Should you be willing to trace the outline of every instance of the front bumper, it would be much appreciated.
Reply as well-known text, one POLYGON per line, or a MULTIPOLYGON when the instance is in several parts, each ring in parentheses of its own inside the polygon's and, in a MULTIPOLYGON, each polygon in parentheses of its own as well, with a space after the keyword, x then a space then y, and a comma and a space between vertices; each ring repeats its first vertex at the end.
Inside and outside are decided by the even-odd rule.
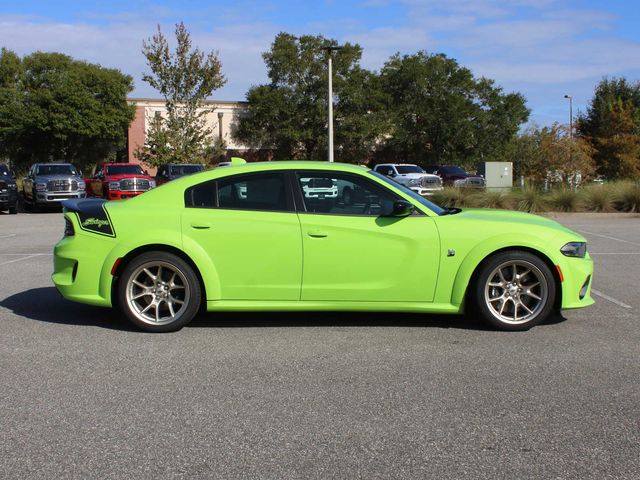
POLYGON ((576 258, 566 257, 559 261, 556 268, 559 268, 564 279, 562 282, 562 309, 571 309, 585 307, 595 303, 591 296, 591 287, 593 280, 593 262, 588 253, 584 258, 576 258))
POLYGON ((139 191, 117 191, 109 190, 106 197, 110 200, 118 200, 123 199, 132 198, 144 193, 149 190, 139 191))
POLYGON ((35 202, 38 204, 57 204, 63 201, 63 200, 79 198, 86 198, 86 191, 66 192, 55 192, 41 191, 36 193, 35 198, 35 202))
POLYGON ((430 188, 423 187, 417 186, 411 186, 410 189, 415 192, 422 196, 427 196, 432 195, 436 192, 443 190, 443 187, 441 186, 430 188))
POLYGON ((6 191, 0 192, 0 209, 5 209, 10 207, 16 204, 17 200, 17 192, 14 190, 8 190, 6 191))

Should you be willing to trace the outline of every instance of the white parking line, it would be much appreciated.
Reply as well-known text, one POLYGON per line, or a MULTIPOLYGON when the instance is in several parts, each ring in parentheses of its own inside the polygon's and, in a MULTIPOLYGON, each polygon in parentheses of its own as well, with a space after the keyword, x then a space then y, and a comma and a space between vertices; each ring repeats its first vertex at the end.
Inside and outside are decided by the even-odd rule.
POLYGON ((613 303, 624 308, 631 309, 632 307, 620 301, 601 292, 592 288, 591 293, 595 294, 595 295, 600 297, 613 303))
POLYGON ((589 252, 591 256, 592 255, 640 255, 640 252, 589 252))
POLYGON ((51 255, 53 255, 53 253, 39 253, 26 252, 22 253, 0 253, 0 256, 28 256, 26 255, 32 256, 51 255))
POLYGON ((617 238, 592 232, 582 230, 578 230, 579 232, 604 238, 616 241, 630 244, 638 246, 640 246, 640 243, 635 242, 617 238))
POLYGON ((9 235, 4 235, 0 236, 0 239, 5 238, 9 238, 14 237, 18 234, 7 234, 9 235))
POLYGON ((31 254, 20 258, 11 260, 0 263, 0 267, 1 266, 21 261, 37 257, 40 256, 49 255, 51 254, 31 254))

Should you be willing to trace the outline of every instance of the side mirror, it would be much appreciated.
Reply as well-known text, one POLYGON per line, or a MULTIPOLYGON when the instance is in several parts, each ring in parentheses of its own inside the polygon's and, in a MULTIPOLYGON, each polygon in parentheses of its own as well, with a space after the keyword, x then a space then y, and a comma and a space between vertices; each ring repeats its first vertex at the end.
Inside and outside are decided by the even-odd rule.
POLYGON ((415 211, 415 206, 409 202, 403 201, 395 201, 393 204, 393 208, 390 216, 397 217, 405 217, 410 215, 415 211))
POLYGON ((391 177, 395 177, 396 175, 393 170, 389 169, 391 170, 388 170, 387 176, 391 177))
POLYGON ((145 169, 144 172, 145 175, 148 175, 148 170, 145 169))

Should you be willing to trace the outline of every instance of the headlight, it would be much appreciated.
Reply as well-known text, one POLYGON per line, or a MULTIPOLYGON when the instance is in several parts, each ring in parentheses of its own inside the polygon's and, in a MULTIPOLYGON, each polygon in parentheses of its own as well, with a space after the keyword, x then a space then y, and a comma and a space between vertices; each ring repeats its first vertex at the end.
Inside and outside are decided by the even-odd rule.
POLYGON ((77 186, 78 184, 78 190, 85 190, 86 186, 84 182, 85 181, 78 181, 77 186))
POLYGON ((462 186, 464 185, 466 181, 463 179, 457 179, 459 180, 455 180, 454 183, 455 186, 462 186))
POLYGON ((120 188, 120 182, 109 182, 109 189, 112 190, 119 190, 120 188))
POLYGON ((413 178, 415 179, 410 179, 409 182, 410 185, 418 185, 420 183, 420 179, 417 179, 413 178))
POLYGON ((150 180, 149 182, 149 186, 150 190, 151 188, 155 188, 156 186, 156 182, 154 180, 150 180))
POLYGON ((575 257, 584 258, 586 254, 586 242, 569 242, 563 246, 560 250, 563 255, 570 257, 575 257))
POLYGON ((8 189, 15 189, 16 187, 16 183, 8 183, 7 185, 8 189))
POLYGON ((35 189, 38 191, 45 191, 47 188, 47 184, 45 183, 36 183, 35 185, 35 189))

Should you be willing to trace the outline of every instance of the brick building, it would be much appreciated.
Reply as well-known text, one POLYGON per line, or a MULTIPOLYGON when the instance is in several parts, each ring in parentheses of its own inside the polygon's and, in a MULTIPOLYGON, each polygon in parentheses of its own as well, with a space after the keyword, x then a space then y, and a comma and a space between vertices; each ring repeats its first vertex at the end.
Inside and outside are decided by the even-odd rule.
MULTIPOLYGON (((208 126, 217 138, 224 140, 227 146, 227 156, 242 156, 250 160, 268 160, 271 152, 253 149, 234 140, 231 133, 237 124, 239 117, 247 110, 247 102, 219 101, 206 101, 211 111, 206 114, 206 121, 208 126)), ((136 162, 135 151, 138 147, 144 145, 147 130, 154 115, 163 115, 166 110, 164 101, 157 99, 132 98, 128 100, 136 107, 135 117, 128 130, 127 141, 127 157, 129 162, 136 162)))

